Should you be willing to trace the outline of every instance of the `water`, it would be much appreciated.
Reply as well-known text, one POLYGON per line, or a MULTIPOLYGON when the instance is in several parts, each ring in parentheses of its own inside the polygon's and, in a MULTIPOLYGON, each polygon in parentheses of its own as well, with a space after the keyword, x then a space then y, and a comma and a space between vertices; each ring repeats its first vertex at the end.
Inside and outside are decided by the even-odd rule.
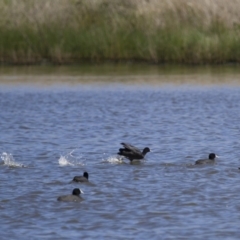
POLYGON ((40 78, 46 82, 32 85, 19 79, 38 79, 39 75, 16 75, 9 73, 1 75, 0 96, 1 113, 0 118, 1 136, 0 140, 1 162, 0 208, 1 214, 0 221, 1 239, 17 239, 22 236, 27 239, 145 239, 239 239, 240 207, 239 137, 240 127, 240 85, 236 84, 239 74, 224 74, 224 82, 215 82, 223 79, 223 74, 183 74, 155 75, 107 76, 103 75, 91 77, 84 75, 84 81, 79 81, 83 76, 63 76, 60 84, 58 77, 46 74, 40 78), (128 160, 120 160, 116 154, 122 142, 128 142, 141 148, 148 147, 152 150, 140 164, 129 164, 128 160), (70 194, 74 187, 80 187, 84 192, 84 201, 77 203, 65 203, 56 201, 58 196, 70 194), (215 165, 208 166, 194 166, 195 160, 206 157, 211 151, 220 156, 215 165), (69 183, 75 175, 81 175, 85 170, 89 173, 90 184, 69 183), (208 79, 208 82, 199 84, 199 79, 208 79), (166 84, 166 79, 178 79, 166 84), (119 79, 130 79, 131 81, 119 82, 119 79), (45 83, 54 78, 50 85, 45 83), (85 83, 89 77, 92 83, 85 83), (148 82, 141 79, 153 80, 148 82), (72 85, 73 77, 76 81, 72 85), (62 81, 63 77, 67 82, 62 81))

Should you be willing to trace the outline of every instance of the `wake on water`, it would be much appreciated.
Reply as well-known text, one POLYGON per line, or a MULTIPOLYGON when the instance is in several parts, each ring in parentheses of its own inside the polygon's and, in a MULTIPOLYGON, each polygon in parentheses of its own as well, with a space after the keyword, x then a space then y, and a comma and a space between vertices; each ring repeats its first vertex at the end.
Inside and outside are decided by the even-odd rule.
POLYGON ((102 162, 105 162, 113 164, 118 164, 125 163, 123 160, 123 158, 118 156, 110 156, 106 159, 103 159, 102 162))
POLYGON ((5 165, 11 167, 27 167, 15 161, 12 155, 13 154, 9 154, 5 152, 3 152, 1 156, 2 162, 3 160, 2 165, 5 165))
MULTIPOLYGON (((59 165, 62 166, 84 166, 85 164, 85 160, 83 160, 83 156, 80 154, 75 153, 80 149, 77 148, 64 155, 61 155, 59 159, 58 160, 59 165)), ((115 156, 115 155, 113 156, 105 157, 105 155, 101 161, 103 163, 119 164, 124 163, 123 158, 119 156, 115 156)))
MULTIPOLYGON (((82 160, 82 155, 74 156, 73 153, 79 149, 75 149, 65 155, 61 155, 59 159, 58 160, 59 165, 62 166, 84 166, 85 164, 85 160, 82 160)), ((28 167, 23 164, 16 162, 12 154, 5 152, 4 151, 1 155, 2 163, 1 161, 0 165, 4 165, 10 167, 28 167)), ((104 163, 116 164, 120 164, 125 163, 121 157, 117 156, 110 156, 106 158, 104 157, 101 162, 104 163)))

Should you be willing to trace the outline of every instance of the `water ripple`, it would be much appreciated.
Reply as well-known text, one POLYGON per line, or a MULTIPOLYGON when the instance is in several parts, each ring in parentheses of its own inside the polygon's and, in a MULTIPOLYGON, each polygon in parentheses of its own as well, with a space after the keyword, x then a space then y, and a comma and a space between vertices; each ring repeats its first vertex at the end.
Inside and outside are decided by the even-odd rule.
POLYGON ((240 239, 238 228, 240 216, 240 186, 238 182, 240 175, 239 148, 240 94, 239 87, 214 86, 208 87, 144 86, 120 85, 114 86, 83 86, 41 89, 37 88, 8 88, 0 91, 0 98, 2 115, 0 123, 1 129, 1 166, 0 205, 1 215, 0 226, 2 239, 18 239, 21 235, 28 239, 37 238, 66 239, 70 238, 133 239, 240 239), (140 148, 149 147, 151 151, 144 161, 131 164, 129 160, 120 158, 117 154, 121 142, 129 142, 140 148), (84 200, 80 203, 59 203, 56 198, 61 195, 70 194, 74 188, 81 188, 84 192, 83 196, 84 200), (206 158, 211 151, 220 156, 213 165, 198 166, 194 164, 197 159, 206 158), (89 184, 73 183, 71 181, 75 175, 82 175, 85 170, 89 173, 89 184))

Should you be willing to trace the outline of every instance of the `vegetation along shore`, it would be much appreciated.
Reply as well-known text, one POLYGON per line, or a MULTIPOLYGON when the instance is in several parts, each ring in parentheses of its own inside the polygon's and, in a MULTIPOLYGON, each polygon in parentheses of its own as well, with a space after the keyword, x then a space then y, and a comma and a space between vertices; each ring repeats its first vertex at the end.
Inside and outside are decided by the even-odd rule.
POLYGON ((89 61, 93 62, 116 61, 140 61, 154 63, 212 64, 225 63, 240 63, 240 0, 205 0, 201 1, 195 0, 64 0, 20 0, 6 0, 0 2, 0 62, 14 64, 35 64, 45 62, 62 64, 89 61))

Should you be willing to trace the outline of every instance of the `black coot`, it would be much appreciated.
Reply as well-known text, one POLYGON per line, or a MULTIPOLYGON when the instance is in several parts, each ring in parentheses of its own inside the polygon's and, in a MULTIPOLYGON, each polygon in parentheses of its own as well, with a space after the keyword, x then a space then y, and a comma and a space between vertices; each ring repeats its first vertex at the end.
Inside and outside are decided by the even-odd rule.
POLYGON ((215 162, 215 158, 217 157, 215 153, 210 153, 208 159, 200 159, 195 162, 195 164, 210 164, 208 163, 213 164, 215 162))
POLYGON ((74 189, 73 190, 71 195, 67 195, 61 196, 57 198, 58 201, 71 202, 78 202, 83 200, 80 195, 82 193, 84 193, 80 190, 82 189, 76 188, 74 189))
POLYGON ((120 148, 118 154, 119 155, 123 156, 131 161, 135 160, 139 160, 143 159, 148 152, 150 152, 150 149, 147 147, 143 149, 143 151, 140 150, 136 147, 135 147, 132 145, 125 143, 120 143, 122 144, 124 148, 120 148))
POLYGON ((83 182, 88 182, 88 178, 89 176, 88 172, 84 172, 83 175, 84 176, 75 176, 72 181, 76 182, 80 182, 85 183, 83 182))

